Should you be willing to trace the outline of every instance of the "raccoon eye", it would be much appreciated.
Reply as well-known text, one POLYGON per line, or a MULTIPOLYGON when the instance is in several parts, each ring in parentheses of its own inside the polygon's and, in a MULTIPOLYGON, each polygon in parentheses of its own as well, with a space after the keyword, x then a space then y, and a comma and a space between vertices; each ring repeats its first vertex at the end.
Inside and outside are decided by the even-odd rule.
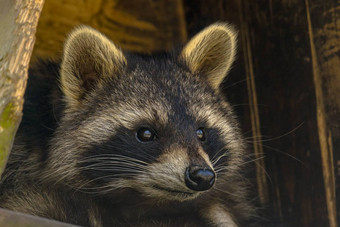
POLYGON ((153 130, 145 127, 143 127, 139 129, 136 134, 137 139, 141 142, 148 142, 153 140, 155 136, 155 134, 153 130))
POLYGON ((205 141, 205 135, 204 128, 199 128, 198 130, 197 128, 196 134, 198 139, 202 141, 205 141))

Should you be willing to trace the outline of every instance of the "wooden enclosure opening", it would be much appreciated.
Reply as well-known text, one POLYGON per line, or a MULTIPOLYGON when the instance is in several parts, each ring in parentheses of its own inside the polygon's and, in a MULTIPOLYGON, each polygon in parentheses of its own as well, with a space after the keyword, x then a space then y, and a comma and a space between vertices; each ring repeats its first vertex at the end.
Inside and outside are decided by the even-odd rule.
MULTIPOLYGON (((6 45, 0 45, 0 87, 1 101, 19 94, 15 91, 23 91, 25 82, 7 94, 5 78, 21 78, 25 81, 29 57, 34 43, 33 34, 37 34, 31 64, 40 58, 60 59, 63 42, 68 32, 77 25, 84 24, 92 26, 105 34, 124 49, 141 53, 151 53, 169 50, 175 46, 180 45, 206 26, 217 21, 226 21, 234 25, 239 31, 239 50, 237 60, 223 85, 226 96, 234 107, 241 123, 244 135, 249 143, 249 149, 255 154, 254 168, 256 172, 253 177, 254 187, 254 197, 262 207, 260 215, 267 220, 266 225, 277 226, 337 226, 340 220, 340 81, 340 2, 330 0, 278 1, 214 0, 166 0, 162 1, 142 0, 71 0, 67 1, 55 0, 46 0, 35 32, 36 24, 43 1, 14 0, 10 5, 7 1, 0 1, 0 42, 18 42, 12 49, 5 49, 6 45), (18 14, 20 5, 34 5, 29 14, 18 14), (13 65, 9 64, 13 56, 22 57, 15 61, 22 71, 16 71, 11 74, 13 65), (30 27, 24 35, 18 36, 21 26, 26 26, 27 21, 30 27), (20 43, 26 47, 20 53, 20 43), (22 23, 17 23, 16 18, 20 18, 22 23)), ((15 101, 17 107, 16 118, 20 120, 22 92, 15 101)), ((4 165, 6 154, 0 149, 0 167, 4 165)), ((6 112, 8 105, 2 105, 0 110, 3 117, 6 112)), ((0 131, 0 141, 4 141, 7 135, 0 131)), ((17 124, 6 132, 12 133, 17 124)))

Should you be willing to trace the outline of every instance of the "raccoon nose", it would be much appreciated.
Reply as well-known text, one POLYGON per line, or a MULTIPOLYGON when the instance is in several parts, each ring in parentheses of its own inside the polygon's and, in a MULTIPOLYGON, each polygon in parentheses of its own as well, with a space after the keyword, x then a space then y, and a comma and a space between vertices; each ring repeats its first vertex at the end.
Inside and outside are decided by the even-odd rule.
POLYGON ((210 168, 206 168, 199 166, 191 166, 186 169, 185 176, 185 182, 187 187, 193 190, 198 191, 204 191, 210 189, 213 185, 215 181, 215 174, 210 168))

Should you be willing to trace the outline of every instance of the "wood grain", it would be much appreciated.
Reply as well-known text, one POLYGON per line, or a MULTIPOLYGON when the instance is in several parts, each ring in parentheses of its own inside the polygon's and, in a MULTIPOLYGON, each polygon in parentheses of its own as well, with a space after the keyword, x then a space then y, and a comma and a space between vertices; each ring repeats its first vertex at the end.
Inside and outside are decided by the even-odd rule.
POLYGON ((13 1, 1 1, 0 4, 0 64, 0 95, 1 99, 0 104, 0 176, 4 168, 11 148, 16 131, 21 121, 23 102, 23 97, 26 85, 28 67, 35 40, 35 33, 38 20, 43 4, 44 0, 37 0, 33 1, 27 0, 17 0, 13 1))
POLYGON ((335 1, 321 1, 305 0, 306 4, 308 24, 308 29, 310 38, 314 80, 315 86, 318 129, 322 159, 322 163, 328 212, 330 226, 334 227, 338 225, 340 217, 336 210, 340 208, 340 204, 336 204, 336 196, 337 194, 339 203, 339 187, 336 195, 336 180, 339 186, 339 175, 335 176, 335 165, 340 159, 338 152, 333 152, 333 147, 338 149, 340 145, 340 60, 339 56, 340 50, 340 33, 338 29, 340 28, 340 4, 335 1))
POLYGON ((91 26, 101 31, 117 44, 126 50, 143 53, 158 52, 171 49, 176 44, 180 44, 186 41, 187 38, 182 0, 168 0, 160 1, 144 0, 136 1, 114 0, 102 0, 98 1, 78 0, 65 1, 57 0, 48 0, 45 5, 38 26, 36 47, 34 52, 34 56, 40 58, 46 57, 50 58, 60 57, 63 43, 68 33, 77 25, 84 24, 91 26))
MULTIPOLYGON (((266 156, 266 169, 270 176, 271 182, 269 186, 270 190, 268 215, 272 220, 273 225, 302 226, 332 226, 329 204, 329 197, 326 192, 325 169, 325 156, 320 148, 328 142, 320 140, 319 130, 320 126, 318 117, 318 100, 317 85, 313 77, 314 68, 307 15, 306 3, 299 1, 271 1, 267 3, 243 1, 243 9, 249 31, 253 65, 257 91, 258 103, 264 104, 259 113, 261 122, 261 133, 268 138, 263 140, 264 152, 266 156)), ((332 168, 332 164, 328 161, 327 168, 332 168)))
POLYGON ((21 213, 19 212, 15 212, 0 208, 0 226, 3 227, 24 227, 22 226, 29 227, 77 227, 74 225, 68 224, 48 219, 21 213))
POLYGON ((257 94, 256 90, 254 69, 252 57, 253 53, 252 52, 250 40, 249 29, 245 20, 245 16, 243 10, 243 6, 241 1, 239 1, 239 7, 241 27, 242 36, 241 37, 241 43, 244 54, 245 67, 247 87, 248 94, 249 100, 249 104, 251 124, 253 139, 252 138, 253 146, 252 145, 255 159, 257 184, 258 188, 258 193, 261 204, 266 204, 268 201, 268 188, 266 176, 266 166, 264 160, 264 156, 261 131, 260 119, 258 105, 257 94))

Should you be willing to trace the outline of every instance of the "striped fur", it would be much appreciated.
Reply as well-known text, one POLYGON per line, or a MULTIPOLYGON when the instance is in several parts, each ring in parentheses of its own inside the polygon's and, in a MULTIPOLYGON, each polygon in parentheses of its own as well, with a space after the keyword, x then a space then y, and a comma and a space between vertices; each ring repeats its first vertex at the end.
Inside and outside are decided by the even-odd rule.
POLYGON ((246 153, 244 143, 233 111, 220 92, 219 87, 234 61, 236 42, 236 33, 228 24, 218 23, 210 26, 197 35, 179 52, 149 56, 141 56, 123 52, 103 35, 89 27, 79 27, 72 32, 66 42, 61 64, 49 62, 31 69, 25 100, 24 115, 7 167, 0 184, 0 206, 6 208, 80 225, 91 226, 135 225, 140 226, 200 226, 235 226, 245 224, 254 215, 254 207, 248 202, 247 185, 243 175, 246 153), (195 166, 210 169, 216 178, 213 186, 207 190, 194 190, 186 184, 188 168, 195 166), (153 141, 143 142, 137 136, 141 128, 147 128, 156 133, 153 141), (205 140, 201 142, 195 133, 200 128, 205 134, 205 140))

